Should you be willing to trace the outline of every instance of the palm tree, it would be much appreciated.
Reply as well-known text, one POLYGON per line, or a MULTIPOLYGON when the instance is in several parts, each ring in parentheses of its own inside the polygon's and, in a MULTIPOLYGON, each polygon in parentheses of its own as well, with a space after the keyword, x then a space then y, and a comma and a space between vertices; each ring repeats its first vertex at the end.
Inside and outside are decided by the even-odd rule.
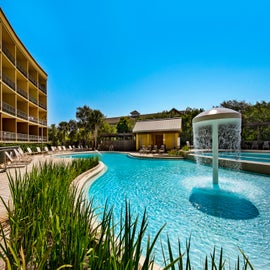
POLYGON ((78 120, 78 127, 80 128, 79 132, 82 137, 84 144, 86 143, 89 136, 88 135, 89 132, 91 132, 91 126, 90 122, 92 111, 92 109, 88 106, 84 105, 83 107, 79 107, 77 108, 76 117, 78 120))
POLYGON ((62 144, 65 145, 66 143, 66 137, 68 133, 69 127, 68 122, 63 121, 59 123, 58 128, 60 139, 62 144))
POLYGON ((78 123, 74 120, 69 120, 68 125, 68 133, 70 134, 68 134, 71 145, 72 144, 76 141, 78 132, 78 123))
POLYGON ((102 126, 104 118, 104 115, 98 110, 92 110, 90 118, 91 128, 93 130, 94 134, 94 147, 97 148, 97 144, 98 132, 99 128, 102 126))
POLYGON ((51 124, 50 128, 49 129, 48 136, 49 134, 49 140, 52 144, 53 145, 57 145, 58 143, 58 131, 55 124, 51 124))

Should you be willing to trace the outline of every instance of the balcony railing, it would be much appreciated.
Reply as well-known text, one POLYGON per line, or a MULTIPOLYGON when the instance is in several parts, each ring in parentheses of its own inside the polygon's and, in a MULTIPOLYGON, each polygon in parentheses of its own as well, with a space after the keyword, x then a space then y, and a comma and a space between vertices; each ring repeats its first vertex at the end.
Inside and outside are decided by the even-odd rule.
POLYGON ((15 85, 14 81, 12 81, 9 77, 4 74, 2 74, 2 78, 4 82, 14 90, 15 90, 15 85))
POLYGON ((37 83, 35 79, 30 75, 28 77, 31 82, 36 86, 37 86, 37 83))
POLYGON ((20 141, 28 141, 28 134, 20 133, 18 133, 17 136, 17 140, 20 141))
POLYGON ((11 105, 3 101, 2 104, 2 110, 13 115, 15 115, 15 107, 14 107, 11 105))
POLYGON ((15 63, 15 58, 14 57, 7 48, 3 45, 2 48, 2 50, 8 58, 14 65, 15 63))
POLYGON ((31 96, 29 96, 29 100, 36 104, 37 104, 37 99, 35 97, 31 96))
POLYGON ((39 141, 39 136, 33 135, 29 135, 29 141, 39 141))
POLYGON ((39 89, 46 94, 47 94, 47 90, 45 86, 41 85, 39 85, 39 89))
POLYGON ((18 133, 7 131, 1 131, 0 134, 0 141, 21 141, 38 142, 46 142, 48 138, 46 137, 48 136, 41 136, 33 135, 22 133, 18 133))
POLYGON ((44 109, 47 109, 46 103, 45 105, 43 102, 39 102, 39 106, 44 109))
POLYGON ((28 98, 27 93, 27 92, 22 89, 18 87, 17 88, 17 92, 21 95, 26 98, 28 98))
POLYGON ((38 123, 38 121, 37 117, 31 116, 30 117, 29 115, 28 120, 32 122, 38 123))
POLYGON ((14 132, 5 131, 1 131, 1 140, 4 141, 15 141, 16 139, 16 133, 14 132))
POLYGON ((27 112, 26 114, 25 112, 18 109, 17 110, 17 116, 19 117, 27 120, 28 118, 27 112))
POLYGON ((47 120, 41 119, 40 118, 39 123, 43 125, 47 125, 47 120))
POLYGON ((25 69, 23 68, 21 64, 17 62, 16 66, 19 71, 26 77, 27 77, 27 73, 25 69))

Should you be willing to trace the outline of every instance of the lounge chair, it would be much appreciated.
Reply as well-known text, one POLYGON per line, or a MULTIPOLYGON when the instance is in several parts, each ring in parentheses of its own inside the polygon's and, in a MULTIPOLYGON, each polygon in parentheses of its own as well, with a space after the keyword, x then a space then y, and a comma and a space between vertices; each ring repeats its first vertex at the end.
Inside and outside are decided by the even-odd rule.
POLYGON ((253 141, 251 148, 252 149, 258 149, 258 142, 257 141, 253 141))
POLYGON ((153 150, 152 148, 152 153, 157 153, 158 151, 157 145, 154 145, 153 150))
POLYGON ((268 141, 264 141, 263 144, 262 148, 264 149, 262 150, 269 150, 270 149, 269 142, 268 141))
POLYGON ((29 155, 34 155, 35 153, 35 151, 34 153, 30 147, 27 147, 27 151, 29 155))
POLYGON ((23 163, 23 162, 28 163, 30 163, 32 160, 32 158, 26 155, 22 155, 17 149, 12 150, 14 151, 16 157, 16 161, 19 161, 23 163))
POLYGON ((43 150, 42 152, 40 147, 36 147, 38 155, 39 154, 43 154, 43 150))
POLYGON ((147 149, 146 147, 146 152, 147 154, 151 153, 152 147, 151 145, 148 145, 147 149))
POLYGON ((5 152, 5 154, 6 158, 10 161, 6 162, 5 163, 5 168, 21 168, 26 166, 28 164, 26 163, 16 159, 12 159, 14 158, 7 152, 5 152))
POLYGON ((139 153, 146 153, 146 149, 145 145, 142 145, 141 150, 140 148, 139 153))
POLYGON ((162 144, 159 150, 159 153, 165 153, 165 146, 163 145, 162 144))

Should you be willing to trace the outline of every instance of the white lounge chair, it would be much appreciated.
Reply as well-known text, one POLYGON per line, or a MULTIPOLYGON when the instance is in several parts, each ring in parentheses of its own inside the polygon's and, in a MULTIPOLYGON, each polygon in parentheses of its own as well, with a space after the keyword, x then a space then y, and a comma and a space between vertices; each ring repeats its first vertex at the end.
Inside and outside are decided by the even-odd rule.
POLYGON ((159 150, 159 153, 165 153, 165 146, 163 145, 162 144, 159 150))
POLYGON ((140 148, 139 153, 146 153, 146 149, 145 145, 142 145, 141 150, 140 148))
POLYGON ((262 145, 263 150, 269 150, 270 149, 269 142, 270 141, 264 141, 263 143, 263 147, 262 145))
POLYGON ((30 147, 27 147, 27 150, 28 154, 32 155, 35 154, 30 147))
POLYGON ((258 142, 257 141, 253 141, 251 148, 252 149, 258 149, 258 142))
POLYGON ((32 158, 26 155, 22 155, 17 149, 13 149, 14 152, 16 157, 16 161, 19 161, 23 163, 23 162, 28 163, 30 163, 32 160, 32 158))
POLYGON ((152 153, 157 153, 158 151, 157 145, 154 145, 153 150, 152 148, 152 153))
POLYGON ((26 163, 16 159, 12 159, 14 158, 7 152, 5 152, 5 157, 10 161, 5 162, 5 167, 8 168, 21 168, 26 166, 28 164, 26 163))

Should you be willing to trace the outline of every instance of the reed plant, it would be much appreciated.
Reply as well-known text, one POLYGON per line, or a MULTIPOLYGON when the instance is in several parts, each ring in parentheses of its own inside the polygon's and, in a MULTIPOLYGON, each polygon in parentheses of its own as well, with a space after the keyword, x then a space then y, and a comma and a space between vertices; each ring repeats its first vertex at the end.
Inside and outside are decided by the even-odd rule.
MULTIPOLYGON (((152 240, 146 234, 148 224, 146 212, 144 212, 141 219, 132 217, 128 201, 119 218, 119 222, 115 223, 113 216, 113 209, 105 206, 102 217, 97 224, 96 209, 92 207, 92 202, 86 201, 80 192, 71 183, 78 175, 98 164, 98 158, 77 159, 68 164, 63 163, 57 164, 49 162, 33 168, 31 172, 22 175, 18 173, 13 177, 8 173, 11 194, 13 203, 12 207, 6 205, 9 221, 9 234, 1 224, 1 234, 0 255, 6 264, 6 269, 65 269, 69 268, 76 269, 133 269, 152 269, 154 265, 154 250, 163 226, 152 240), (145 237, 147 237, 147 244, 144 249, 142 244, 145 237)), ((189 253, 190 245, 188 240, 183 253, 179 241, 179 254, 174 258, 170 242, 168 238, 166 255, 163 246, 164 269, 192 269, 189 253)), ((202 269, 226 269, 221 250, 219 258, 215 258, 215 250, 210 260, 206 259, 202 269)), ((234 269, 253 269, 243 252, 244 263, 238 262, 234 269)))

